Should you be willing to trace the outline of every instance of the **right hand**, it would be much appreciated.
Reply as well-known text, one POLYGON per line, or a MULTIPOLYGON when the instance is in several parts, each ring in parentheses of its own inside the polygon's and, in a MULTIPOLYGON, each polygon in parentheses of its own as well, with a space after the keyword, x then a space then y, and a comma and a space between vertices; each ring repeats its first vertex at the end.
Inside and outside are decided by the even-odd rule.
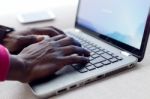
MULTIPOLYGON (((23 68, 20 74, 20 78, 19 76, 18 79, 23 82, 29 82, 45 77, 49 75, 53 75, 57 71, 64 67, 65 65, 78 64, 84 64, 88 62, 90 61, 88 60, 90 59, 86 58, 90 56, 90 53, 86 50, 80 47, 81 46, 77 41, 72 38, 68 37, 65 35, 59 35, 54 37, 46 39, 38 43, 33 44, 27 47, 20 52, 21 53, 16 56, 23 62, 24 66, 24 70, 23 68), (73 55, 76 54, 78 55, 73 55)), ((17 77, 13 77, 16 78, 18 78, 17 77)))

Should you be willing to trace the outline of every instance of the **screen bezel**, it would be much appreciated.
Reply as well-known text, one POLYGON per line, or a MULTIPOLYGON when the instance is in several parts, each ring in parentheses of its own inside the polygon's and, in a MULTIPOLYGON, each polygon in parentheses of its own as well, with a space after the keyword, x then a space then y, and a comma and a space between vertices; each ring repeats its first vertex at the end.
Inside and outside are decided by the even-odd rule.
POLYGON ((133 54, 133 55, 137 57, 139 62, 142 61, 142 60, 144 57, 145 52, 149 36, 150 30, 150 8, 149 11, 147 18, 145 27, 144 31, 144 35, 143 36, 141 45, 140 49, 138 49, 134 47, 118 41, 114 39, 104 35, 96 32, 82 25, 77 22, 78 18, 78 15, 80 7, 80 0, 79 2, 77 11, 76 18, 75 27, 80 29, 88 31, 89 33, 92 32, 92 35, 98 36, 99 38, 109 43, 113 44, 113 45, 118 47, 133 54))

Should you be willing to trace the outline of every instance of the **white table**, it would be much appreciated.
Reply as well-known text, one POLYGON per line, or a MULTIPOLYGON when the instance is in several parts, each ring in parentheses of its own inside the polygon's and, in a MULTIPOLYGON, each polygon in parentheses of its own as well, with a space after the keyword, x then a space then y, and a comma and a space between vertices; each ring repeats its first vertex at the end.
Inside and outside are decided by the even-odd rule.
MULTIPOLYGON (((121 73, 106 78, 102 80, 97 81, 83 87, 81 87, 61 95, 51 98, 54 99, 150 99, 150 71, 150 58, 149 60, 150 54, 150 42, 149 42, 145 56, 144 60, 140 63, 138 63, 136 68, 131 70, 125 71, 121 73)), ((46 10, 51 9, 56 15, 56 20, 54 21, 44 22, 33 24, 28 24, 24 25, 19 23, 16 19, 16 13, 20 13, 22 11, 17 10, 17 12, 13 11, 9 14, 5 13, 5 15, 0 15, 0 24, 11 26, 16 28, 17 29, 22 29, 28 27, 32 27, 36 26, 37 27, 42 26, 53 25, 58 27, 62 29, 73 27, 75 18, 75 14, 76 10, 77 0, 45 0, 45 2, 52 2, 50 7, 45 7, 46 10)), ((35 96, 28 85, 17 82, 13 82, 8 81, 0 83, 0 99, 36 99, 39 98, 35 96)), ((25 11, 25 8, 21 10, 25 11)), ((31 8, 31 3, 30 6, 31 8)))

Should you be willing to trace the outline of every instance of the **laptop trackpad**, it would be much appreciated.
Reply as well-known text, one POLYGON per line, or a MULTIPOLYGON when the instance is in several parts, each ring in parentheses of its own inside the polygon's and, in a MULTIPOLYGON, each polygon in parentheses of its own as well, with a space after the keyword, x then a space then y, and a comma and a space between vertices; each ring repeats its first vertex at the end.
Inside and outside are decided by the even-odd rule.
POLYGON ((51 75, 47 77, 34 81, 30 83, 31 88, 32 86, 34 86, 32 87, 37 86, 44 83, 49 82, 58 78, 61 76, 66 75, 70 73, 73 73, 75 71, 73 67, 72 69, 72 66, 68 66, 70 65, 66 66, 57 72, 53 75, 51 75))

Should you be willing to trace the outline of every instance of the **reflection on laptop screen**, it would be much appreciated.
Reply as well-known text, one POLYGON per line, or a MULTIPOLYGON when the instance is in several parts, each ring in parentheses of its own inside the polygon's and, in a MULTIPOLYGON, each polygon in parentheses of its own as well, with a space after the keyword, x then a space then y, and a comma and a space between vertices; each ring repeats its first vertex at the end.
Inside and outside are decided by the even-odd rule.
POLYGON ((147 16, 148 16, 150 0, 80 0, 79 12, 78 13, 77 19, 77 23, 98 33, 100 33, 104 35, 114 39, 121 42, 129 45, 138 49, 140 49, 146 23, 147 16))

